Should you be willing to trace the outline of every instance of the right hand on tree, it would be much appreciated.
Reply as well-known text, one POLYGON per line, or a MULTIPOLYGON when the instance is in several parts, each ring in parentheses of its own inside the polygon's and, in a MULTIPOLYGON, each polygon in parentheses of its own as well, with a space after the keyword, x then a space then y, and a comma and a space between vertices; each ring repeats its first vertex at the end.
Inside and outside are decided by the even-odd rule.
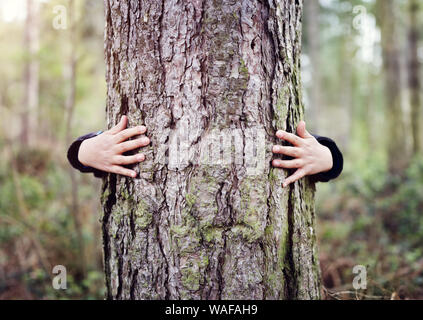
POLYGON ((83 165, 103 171, 135 178, 137 174, 134 170, 128 169, 122 166, 143 162, 145 159, 145 155, 141 153, 128 156, 122 155, 126 152, 146 146, 150 144, 150 139, 144 136, 134 140, 126 141, 132 137, 145 134, 147 130, 145 126, 139 126, 126 129, 128 120, 126 116, 123 116, 118 124, 110 130, 106 131, 95 137, 83 141, 79 148, 78 159, 83 165))

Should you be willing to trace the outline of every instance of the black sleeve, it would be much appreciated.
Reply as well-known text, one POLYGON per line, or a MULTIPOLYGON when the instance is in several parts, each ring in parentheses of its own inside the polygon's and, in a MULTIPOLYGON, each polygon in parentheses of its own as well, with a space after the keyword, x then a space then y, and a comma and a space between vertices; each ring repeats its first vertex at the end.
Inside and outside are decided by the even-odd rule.
POLYGON ((333 165, 332 169, 326 172, 322 172, 315 175, 311 176, 311 179, 315 182, 327 182, 331 180, 336 179, 341 173, 343 169, 343 156, 341 152, 334 141, 329 138, 316 135, 312 135, 317 139, 317 141, 321 144, 329 148, 332 154, 333 160, 333 165))
POLYGON ((93 173, 95 177, 99 178, 105 176, 106 172, 90 167, 85 166, 79 161, 78 156, 80 146, 83 141, 94 137, 102 133, 101 131, 94 133, 90 133, 86 135, 82 136, 78 138, 73 142, 69 148, 67 153, 67 157, 71 165, 76 169, 84 173, 93 173))

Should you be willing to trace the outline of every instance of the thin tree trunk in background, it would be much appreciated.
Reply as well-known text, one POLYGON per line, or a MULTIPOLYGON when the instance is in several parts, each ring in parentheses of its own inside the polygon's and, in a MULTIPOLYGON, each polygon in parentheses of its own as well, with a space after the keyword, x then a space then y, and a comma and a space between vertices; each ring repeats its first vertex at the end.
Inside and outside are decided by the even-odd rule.
POLYGON ((314 221, 314 186, 306 178, 286 189, 280 187, 288 172, 270 168, 271 147, 276 141, 274 137, 277 129, 293 131, 303 114, 300 73, 301 25, 302 1, 283 0, 258 2, 254 0, 134 1, 105 0, 106 29, 105 44, 108 90, 107 113, 109 127, 115 125, 123 114, 127 114, 130 126, 146 124, 152 146, 142 150, 146 155, 147 161, 139 165, 140 177, 135 180, 111 174, 104 180, 102 200, 104 212, 102 220, 107 295, 109 299, 317 299, 320 295, 314 221), (232 157, 239 161, 203 161, 204 154, 220 158, 225 139, 232 157))
POLYGON ((411 124, 413 144, 413 154, 416 155, 421 151, 420 136, 420 122, 421 94, 420 90, 421 86, 420 73, 420 65, 418 55, 418 44, 419 40, 418 15, 420 7, 418 0, 409 0, 409 23, 408 46, 409 55, 408 72, 408 82, 410 94, 411 118, 411 124))
POLYGON ((346 35, 341 41, 341 48, 340 50, 343 62, 340 66, 339 75, 340 73, 340 88, 344 88, 339 92, 339 96, 338 104, 345 107, 347 111, 348 117, 346 117, 346 121, 345 125, 348 129, 343 141, 340 142, 345 146, 349 147, 353 142, 356 136, 357 126, 357 111, 355 107, 355 102, 353 98, 354 94, 353 91, 355 87, 354 80, 354 72, 352 62, 352 51, 349 45, 353 40, 351 35, 346 35))
POLYGON ((312 74, 312 80, 310 101, 309 105, 310 117, 312 120, 309 125, 314 132, 319 132, 319 121, 322 107, 320 99, 321 90, 320 85, 321 78, 320 77, 320 38, 319 29, 320 31, 319 22, 320 8, 319 1, 314 0, 312 1, 305 1, 305 19, 307 19, 307 36, 309 47, 309 52, 312 74))
MULTIPOLYGON (((75 16, 76 5, 74 0, 69 0, 69 20, 70 24, 69 37, 70 42, 69 71, 69 77, 68 81, 69 85, 69 89, 65 104, 66 115, 66 145, 70 145, 72 141, 72 125, 75 106, 76 90, 77 51, 76 53, 77 41, 77 24, 75 16)), ((71 200, 70 211, 73 219, 80 256, 78 257, 79 273, 83 277, 86 271, 86 264, 85 249, 82 230, 82 225, 80 221, 79 210, 80 210, 78 196, 78 184, 76 172, 73 168, 69 167, 69 172, 71 183, 71 200)))
POLYGON ((385 90, 388 128, 388 160, 390 173, 396 175, 402 173, 407 164, 406 148, 407 138, 404 128, 404 123, 401 99, 401 91, 402 93, 401 79, 400 54, 396 24, 396 14, 397 10, 395 0, 378 0, 379 20, 381 28, 381 36, 385 76, 385 90))
POLYGON ((24 44, 26 52, 24 71, 24 79, 25 87, 23 107, 21 118, 21 144, 27 146, 32 144, 36 135, 39 97, 39 62, 37 57, 39 49, 39 6, 38 1, 32 0, 27 0, 27 15, 25 27, 24 44))

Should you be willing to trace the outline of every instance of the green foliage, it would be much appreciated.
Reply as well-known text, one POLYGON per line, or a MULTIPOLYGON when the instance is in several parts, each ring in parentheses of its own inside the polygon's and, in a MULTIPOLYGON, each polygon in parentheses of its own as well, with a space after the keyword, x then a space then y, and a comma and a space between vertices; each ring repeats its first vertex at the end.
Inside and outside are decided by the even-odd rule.
POLYGON ((405 287, 408 296, 415 296, 419 294, 418 288, 421 284, 422 278, 418 271, 421 267, 421 258, 423 243, 423 157, 416 157, 411 162, 403 178, 399 179, 389 175, 383 165, 378 165, 371 160, 363 162, 361 166, 357 164, 347 166, 345 174, 340 180, 331 185, 320 186, 317 205, 320 252, 323 257, 322 261, 324 282, 328 287, 336 290, 336 285, 331 281, 334 273, 344 283, 352 283, 352 267, 358 264, 367 265, 370 276, 373 281, 366 293, 371 296, 382 296, 388 299, 393 292, 405 287), (328 265, 332 265, 340 263, 338 269, 325 272, 328 265), (408 270, 405 276, 397 275, 398 270, 408 270))
MULTIPOLYGON (((53 0, 40 3, 40 27, 39 50, 35 56, 39 64, 39 80, 36 143, 30 148, 20 144, 21 116, 24 112, 25 84, 24 66, 30 57, 24 45, 25 20, 4 21, 0 16, 0 42, 2 46, 0 53, 0 246, 0 298, 22 299, 104 299, 104 285, 101 258, 99 221, 99 182, 90 176, 76 175, 78 206, 76 207, 81 226, 80 230, 84 255, 78 237, 73 210, 71 182, 66 155, 68 143, 65 139, 68 113, 65 109, 70 87, 69 81, 71 54, 70 28, 59 30, 52 28, 53 8, 57 4, 64 5, 63 1, 53 0), (61 291, 54 290, 51 284, 53 267, 60 264, 66 266, 68 273, 68 289, 61 291)), ((77 62, 76 75, 76 102, 70 135, 72 139, 77 136, 104 128, 104 99, 106 95, 104 73, 103 40, 103 9, 101 3, 76 0, 76 10, 75 15, 78 19, 75 57, 77 62)), ((0 7, 3 14, 3 2, 0 7)))
MULTIPOLYGON (((0 249, 11 254, 16 250, 17 243, 23 242, 23 246, 29 250, 34 250, 34 240, 40 243, 51 265, 46 266, 47 270, 39 263, 26 266, 30 272, 24 272, 22 280, 34 298, 40 297, 65 299, 82 297, 100 299, 104 297, 104 286, 101 267, 99 260, 93 260, 87 265, 89 269, 83 277, 80 273, 78 261, 82 259, 75 232, 75 226, 68 207, 70 190, 66 183, 68 179, 68 172, 62 167, 51 163, 47 172, 41 177, 17 174, 16 182, 10 172, 0 171, 0 183, 2 187, 0 194, 0 249), (68 289, 63 291, 54 290, 51 285, 52 274, 50 269, 57 264, 64 264, 69 271, 68 289), (16 194, 21 192, 23 198, 19 199, 16 194), (22 200, 21 206, 17 203, 22 200)), ((86 250, 98 252, 98 237, 92 237, 93 229, 85 228, 84 244, 86 250)), ((98 211, 82 217, 85 227, 98 222, 89 215, 97 215, 98 211)), ((98 192, 92 187, 83 191, 95 196, 98 192)), ((80 198, 82 199, 87 196, 81 193, 80 198)))
MULTIPOLYGON (((387 151, 393 137, 387 126, 392 109, 390 101, 386 101, 385 74, 380 37, 380 12, 386 1, 337 0, 320 2, 319 30, 314 34, 318 36, 319 48, 313 48, 307 24, 312 17, 305 15, 304 44, 306 58, 312 59, 317 56, 319 74, 313 79, 314 66, 305 59, 303 65, 306 93, 306 107, 312 108, 305 114, 309 117, 317 114, 312 109, 317 102, 312 100, 312 90, 318 81, 320 85, 318 107, 318 118, 310 118, 308 125, 318 129, 315 133, 333 138, 344 153, 345 167, 341 178, 334 182, 319 185, 317 195, 318 238, 320 243, 320 255, 324 285, 332 291, 352 290, 352 267, 359 264, 368 266, 369 286, 367 291, 358 293, 358 297, 364 298, 381 297, 390 299, 393 293, 405 291, 401 296, 421 298, 422 292, 419 288, 422 282, 421 264, 422 231, 423 193, 422 156, 410 160, 411 130, 408 124, 410 119, 405 119, 406 130, 402 140, 408 151, 395 156, 408 160, 407 168, 393 174, 389 174, 387 151)), ((396 7, 395 20, 389 22, 396 25, 402 53, 407 51, 406 42, 409 25, 409 1, 393 1, 396 7)), ((401 95, 407 97, 407 84, 403 82, 401 95)), ((336 298, 356 299, 356 295, 347 295, 336 298)), ((418 26, 421 31, 422 16, 420 8, 418 26)), ((395 119, 398 123, 404 119, 395 119)), ((420 32, 420 42, 423 36, 420 32)))

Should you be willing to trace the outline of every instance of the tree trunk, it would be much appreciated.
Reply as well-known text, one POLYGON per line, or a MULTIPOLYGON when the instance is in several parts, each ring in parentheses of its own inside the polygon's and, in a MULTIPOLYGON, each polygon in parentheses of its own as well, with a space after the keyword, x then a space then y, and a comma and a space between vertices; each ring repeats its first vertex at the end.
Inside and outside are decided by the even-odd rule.
POLYGON ((122 115, 128 114, 130 126, 146 124, 152 146, 142 150, 147 156, 146 162, 138 166, 139 178, 131 179, 111 174, 104 181, 102 200, 104 211, 102 222, 107 293, 109 299, 315 299, 320 297, 314 222, 314 186, 306 178, 283 190, 281 185, 288 172, 270 168, 271 147, 275 142, 275 129, 285 129, 292 132, 303 115, 300 74, 301 24, 302 2, 286 0, 261 2, 252 0, 134 1, 105 0, 106 27, 105 42, 108 90, 107 113, 109 128, 117 123, 122 115))
MULTIPOLYGON (((79 22, 76 18, 76 5, 75 0, 68 0, 68 5, 70 10, 69 17, 70 27, 69 32, 70 52, 68 69, 69 67, 69 75, 67 81, 69 85, 68 94, 65 101, 66 121, 66 128, 65 132, 66 136, 66 145, 70 145, 72 142, 72 127, 76 101, 77 71, 78 60, 77 57, 78 30, 77 26, 79 22)), ((75 229, 79 255, 78 260, 78 276, 82 278, 86 273, 86 265, 85 248, 83 234, 78 197, 79 190, 76 170, 69 166, 69 173, 71 184, 71 199, 70 210, 73 220, 75 229)))
POLYGON ((418 55, 419 29, 418 28, 418 15, 420 7, 418 0, 410 0, 409 3, 409 27, 408 42, 409 60, 408 81, 410 93, 411 119, 411 124, 413 144, 413 154, 416 155, 421 151, 420 138, 420 118, 421 98, 420 93, 420 65, 418 55))
POLYGON ((404 129, 404 123, 401 99, 401 94, 402 90, 401 81, 400 50, 399 51, 398 37, 396 25, 397 19, 395 18, 397 10, 395 0, 378 0, 379 23, 381 27, 381 38, 384 64, 385 80, 385 89, 387 117, 389 137, 388 138, 388 155, 389 169, 390 173, 396 175, 402 173, 407 164, 406 149, 406 137, 404 129))
POLYGON ((305 13, 307 25, 307 35, 311 68, 312 81, 309 108, 310 106, 310 115, 313 122, 308 126, 315 132, 319 132, 319 115, 322 111, 321 109, 320 96, 321 92, 320 85, 321 78, 320 77, 320 45, 319 36, 320 38, 319 26, 320 6, 319 1, 305 1, 305 13))
POLYGON ((25 87, 23 107, 24 107, 21 116, 21 144, 27 146, 32 144, 36 133, 37 117, 39 97, 39 61, 37 56, 39 48, 39 24, 38 20, 39 10, 39 6, 38 1, 31 0, 27 0, 27 14, 25 28, 24 45, 26 52, 24 71, 24 79, 25 87))

